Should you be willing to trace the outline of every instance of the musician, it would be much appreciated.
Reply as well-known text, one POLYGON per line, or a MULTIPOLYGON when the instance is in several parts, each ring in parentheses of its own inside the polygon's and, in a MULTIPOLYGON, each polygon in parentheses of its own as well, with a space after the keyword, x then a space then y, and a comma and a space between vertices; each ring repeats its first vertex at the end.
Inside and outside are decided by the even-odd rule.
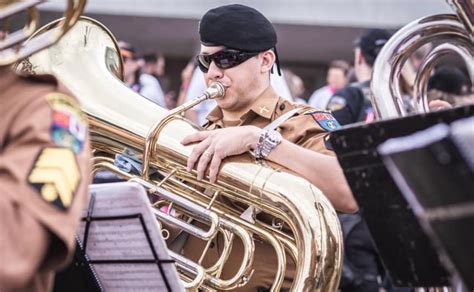
POLYGON ((74 234, 79 221, 80 213, 85 202, 89 180, 90 167, 89 163, 90 153, 87 122, 77 102, 53 76, 44 76, 19 75, 6 66, 0 66, 0 250, 0 291, 50 291, 52 287, 54 272, 64 266, 71 257, 74 250, 74 234))
MULTIPOLYGON (((196 168, 199 180, 204 177, 206 169, 209 168, 209 178, 212 183, 218 179, 218 171, 223 158, 240 154, 253 149, 258 159, 264 159, 282 165, 306 178, 324 192, 336 209, 346 212, 356 212, 357 207, 337 160, 325 141, 329 131, 339 126, 330 113, 295 104, 280 97, 270 84, 270 73, 276 62, 276 70, 280 70, 276 51, 277 35, 270 21, 255 9, 239 4, 221 6, 210 10, 202 17, 199 27, 201 50, 198 56, 198 64, 208 85, 215 81, 221 82, 226 88, 225 96, 217 100, 217 106, 207 117, 206 131, 199 132, 186 137, 182 142, 186 145, 197 142, 187 162, 188 169, 196 168), (295 108, 299 109, 273 129, 263 130, 264 127, 295 108)), ((247 285, 241 288, 246 291, 266 290, 271 286, 277 263, 273 250, 268 244, 256 242, 255 271, 247 285)), ((235 243, 229 262, 239 264, 241 245, 235 243)), ((284 288, 288 289, 292 279, 292 268, 287 268, 284 288)), ((187 246, 196 249, 194 243, 187 246)), ((228 271, 223 270, 224 277, 228 271)))
POLYGON ((357 82, 339 90, 333 95, 329 101, 327 108, 332 111, 336 119, 343 125, 354 123, 361 121, 368 123, 375 120, 375 116, 370 99, 370 82, 374 64, 377 56, 385 44, 390 38, 391 35, 386 30, 380 29, 367 30, 360 38, 355 39, 354 58, 354 68, 357 82))

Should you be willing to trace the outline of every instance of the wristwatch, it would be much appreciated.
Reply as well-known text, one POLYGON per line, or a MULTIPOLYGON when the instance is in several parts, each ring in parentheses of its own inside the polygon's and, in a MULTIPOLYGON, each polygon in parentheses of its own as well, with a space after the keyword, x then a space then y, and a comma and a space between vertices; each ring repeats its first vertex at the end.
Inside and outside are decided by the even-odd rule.
POLYGON ((255 152, 255 157, 258 159, 265 159, 274 148, 281 143, 282 138, 281 134, 277 131, 273 130, 265 130, 261 133, 255 152))

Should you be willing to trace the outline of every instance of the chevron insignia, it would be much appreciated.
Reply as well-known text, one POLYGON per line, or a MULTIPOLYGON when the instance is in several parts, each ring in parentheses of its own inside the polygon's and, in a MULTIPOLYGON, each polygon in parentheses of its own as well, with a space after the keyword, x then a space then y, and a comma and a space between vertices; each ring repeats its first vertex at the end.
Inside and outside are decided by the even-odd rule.
POLYGON ((42 198, 63 210, 65 210, 71 205, 74 194, 81 178, 78 166, 73 151, 68 148, 44 148, 38 157, 28 177, 29 184, 39 192, 42 198))

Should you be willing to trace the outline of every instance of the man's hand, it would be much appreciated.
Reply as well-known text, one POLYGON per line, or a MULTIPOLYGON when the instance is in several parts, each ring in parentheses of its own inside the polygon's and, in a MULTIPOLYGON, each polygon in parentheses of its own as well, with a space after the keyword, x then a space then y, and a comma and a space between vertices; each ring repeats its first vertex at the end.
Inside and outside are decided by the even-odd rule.
POLYGON ((437 99, 429 102, 429 107, 431 111, 440 110, 445 109, 452 108, 452 105, 449 103, 445 101, 438 99, 437 99))
POLYGON ((238 155, 255 148, 258 142, 262 129, 255 126, 242 126, 238 127, 233 127, 209 131, 203 131, 192 134, 184 138, 181 142, 184 146, 193 143, 197 143, 187 161, 187 170, 191 171, 197 162, 197 177, 200 181, 204 176, 206 169, 210 163, 209 179, 212 183, 216 181, 220 165, 223 159, 229 156, 238 155))

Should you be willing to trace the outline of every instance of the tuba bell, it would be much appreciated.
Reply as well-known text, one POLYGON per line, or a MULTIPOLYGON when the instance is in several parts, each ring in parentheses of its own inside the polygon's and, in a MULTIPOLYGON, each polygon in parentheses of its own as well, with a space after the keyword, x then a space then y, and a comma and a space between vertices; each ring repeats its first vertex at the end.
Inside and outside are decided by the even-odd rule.
MULTIPOLYGON (((226 160, 220 172, 218 181, 213 185, 206 180, 197 181, 195 172, 186 172, 186 162, 193 148, 179 143, 186 136, 201 129, 178 114, 201 100, 222 95, 224 90, 217 84, 208 89, 204 95, 197 100, 172 111, 168 111, 149 101, 125 86, 121 79, 122 64, 117 44, 112 34, 100 23, 90 18, 82 17, 78 22, 57 44, 26 59, 18 67, 29 66, 36 74, 47 73, 55 75, 78 98, 89 121, 93 159, 94 171, 105 169, 143 185, 149 192, 157 219, 167 225, 171 225, 208 242, 203 252, 203 258, 212 239, 219 234, 226 240, 222 255, 213 266, 203 266, 200 260, 194 262, 176 251, 169 250, 186 288, 228 290, 245 285, 251 276, 256 240, 268 243, 274 250, 278 259, 272 291, 279 291, 283 282, 289 256, 296 266, 291 291, 337 291, 342 265, 342 236, 336 212, 321 191, 302 178, 257 162, 248 154, 226 160), (244 256, 235 275, 224 279, 221 275, 234 240, 240 240, 245 248, 244 256), (142 169, 135 174, 125 172, 114 165, 114 156, 129 153, 142 163, 142 169), (249 216, 243 216, 240 209, 222 201, 229 200, 251 211, 249 216), (269 223, 255 219, 257 211, 272 217, 269 223), (175 210, 186 217, 172 216, 168 210, 175 210), (205 228, 190 224, 191 220, 204 224, 205 228)), ((55 21, 37 31, 36 36, 55 29, 59 22, 55 21)))
POLYGON ((436 43, 427 55, 416 73, 413 85, 413 97, 408 107, 413 109, 413 112, 428 112, 427 83, 432 70, 442 57, 448 54, 455 54, 461 57, 465 64, 471 80, 474 81, 474 5, 472 0, 446 0, 454 9, 456 15, 448 14, 435 15, 421 18, 406 25, 394 34, 381 50, 374 64, 371 84, 372 102, 375 111, 378 118, 390 118, 406 116, 409 112, 403 98, 400 84, 403 67, 414 52, 425 44, 436 41, 436 43))

